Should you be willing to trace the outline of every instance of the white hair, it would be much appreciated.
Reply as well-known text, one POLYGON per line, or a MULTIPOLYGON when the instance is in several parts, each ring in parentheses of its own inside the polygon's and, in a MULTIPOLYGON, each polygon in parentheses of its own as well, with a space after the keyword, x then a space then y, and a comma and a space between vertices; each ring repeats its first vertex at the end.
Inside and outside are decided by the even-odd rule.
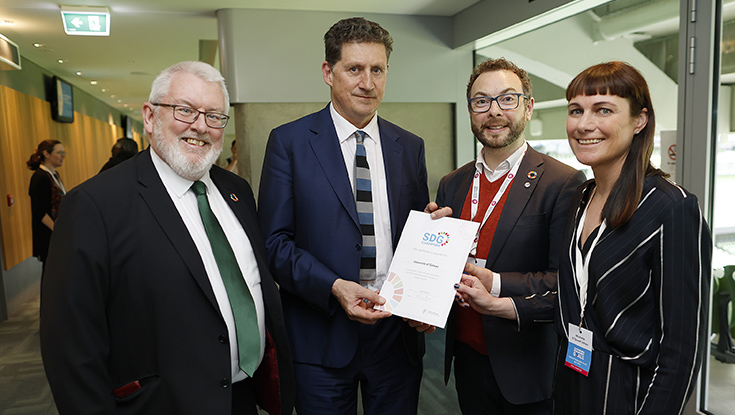
POLYGON ((206 63, 197 61, 185 61, 176 64, 162 71, 153 82, 149 98, 149 102, 156 103, 169 93, 172 76, 179 72, 188 73, 198 77, 206 82, 213 82, 218 83, 222 91, 224 98, 224 105, 223 112, 227 113, 229 109, 229 95, 224 78, 217 69, 206 63))

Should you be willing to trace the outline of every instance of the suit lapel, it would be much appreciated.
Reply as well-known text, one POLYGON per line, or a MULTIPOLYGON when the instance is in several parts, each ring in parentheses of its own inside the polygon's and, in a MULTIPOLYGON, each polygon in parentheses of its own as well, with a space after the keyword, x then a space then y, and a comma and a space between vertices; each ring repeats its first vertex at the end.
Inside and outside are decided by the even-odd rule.
POLYGON ((543 160, 538 153, 529 145, 527 151, 511 186, 496 229, 488 255, 487 262, 487 267, 491 269, 495 261, 514 229, 518 220, 522 215, 527 204, 534 192, 544 172, 543 165, 543 160), (536 172, 535 179, 530 179, 531 172, 536 172))
POLYGON ((359 224, 354 196, 345 165, 339 141, 329 111, 328 107, 319 112, 311 128, 313 134, 310 138, 310 144, 325 176, 329 182, 335 194, 358 228, 359 224))
POLYGON ((204 293, 215 308, 219 310, 213 291, 198 251, 174 204, 170 199, 166 190, 152 162, 150 154, 153 149, 148 148, 137 160, 138 180, 140 185, 139 193, 149 208, 169 240, 176 250, 204 293))
POLYGON ((385 124, 381 118, 378 118, 378 122, 380 134, 381 146, 382 151, 387 184, 387 193, 391 222, 391 226, 392 240, 396 241, 396 231, 399 227, 395 221, 398 216, 394 210, 400 205, 400 200, 402 181, 402 173, 403 147, 398 141, 399 137, 393 129, 386 128, 385 124))

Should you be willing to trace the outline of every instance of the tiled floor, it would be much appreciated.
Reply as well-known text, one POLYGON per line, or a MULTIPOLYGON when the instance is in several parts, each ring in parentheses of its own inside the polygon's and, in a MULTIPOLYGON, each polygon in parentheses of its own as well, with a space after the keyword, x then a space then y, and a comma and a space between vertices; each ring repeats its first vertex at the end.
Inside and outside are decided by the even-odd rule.
POLYGON ((0 415, 30 414, 37 415, 51 415, 57 413, 43 369, 40 353, 39 332, 39 301, 37 297, 26 303, 7 320, 0 324, 0 415))

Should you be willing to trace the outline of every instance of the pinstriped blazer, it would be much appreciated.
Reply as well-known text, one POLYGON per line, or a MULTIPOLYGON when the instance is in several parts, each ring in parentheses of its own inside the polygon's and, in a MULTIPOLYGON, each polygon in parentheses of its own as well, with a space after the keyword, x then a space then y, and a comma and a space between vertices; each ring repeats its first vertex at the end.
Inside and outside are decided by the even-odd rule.
MULTIPOLYGON (((711 271, 711 237, 709 229, 701 214, 696 197, 660 176, 646 178, 642 198, 636 211, 628 223, 615 229, 604 231, 590 258, 587 304, 582 325, 593 332, 593 365, 587 378, 576 378, 566 372, 557 373, 555 388, 555 401, 572 399, 576 402, 555 402, 555 407, 573 408, 576 413, 633 413, 679 414, 696 384, 696 375, 708 346, 705 333, 711 271), (627 378, 628 385, 616 388, 622 378, 627 378)), ((594 187, 594 179, 579 187, 571 206, 558 279, 557 331, 566 341, 568 324, 578 325, 580 321, 580 306, 575 273, 575 237, 582 214, 594 187)), ((565 350, 561 350, 557 371, 572 371, 563 364, 565 350)), ((587 239, 583 252, 588 251, 596 232, 587 239)))

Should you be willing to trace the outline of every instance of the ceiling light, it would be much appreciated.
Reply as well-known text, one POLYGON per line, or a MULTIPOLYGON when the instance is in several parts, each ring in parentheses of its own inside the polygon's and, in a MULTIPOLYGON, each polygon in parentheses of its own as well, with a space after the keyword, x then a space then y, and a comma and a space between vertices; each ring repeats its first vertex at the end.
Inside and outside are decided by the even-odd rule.
POLYGON ((0 25, 13 25, 14 23, 14 21, 6 19, 0 19, 0 25))
POLYGON ((91 83, 89 84, 93 85, 97 85, 99 83, 95 80, 93 80, 89 82, 91 83))
POLYGON ((82 72, 81 71, 77 71, 76 74, 77 76, 81 76, 82 74, 82 72))
POLYGON ((103 93, 107 91, 106 88, 102 88, 101 91, 102 93, 103 91, 103 93))
POLYGON ((60 64, 63 64, 65 61, 63 59, 59 59, 56 61, 60 64))
POLYGON ((117 101, 118 103, 122 103, 122 100, 118 99, 117 101))
POLYGON ((110 95, 110 98, 114 98, 117 97, 113 94, 114 95, 110 95))
POLYGON ((46 46, 45 44, 38 43, 34 43, 33 46, 37 48, 42 48, 46 46))

